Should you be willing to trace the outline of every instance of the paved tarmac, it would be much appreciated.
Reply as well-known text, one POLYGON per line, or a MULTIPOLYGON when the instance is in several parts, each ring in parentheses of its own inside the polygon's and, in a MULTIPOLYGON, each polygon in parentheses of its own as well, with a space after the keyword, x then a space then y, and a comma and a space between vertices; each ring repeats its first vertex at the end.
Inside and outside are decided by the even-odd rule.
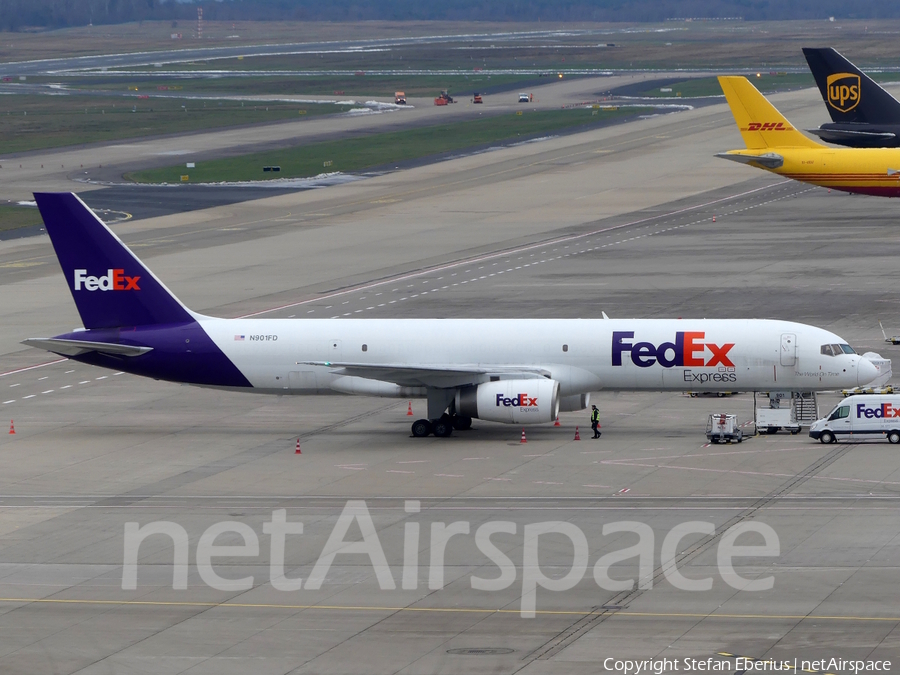
MULTIPOLYGON (((761 436, 730 446, 707 446, 703 433, 707 413, 725 411, 751 419, 752 396, 694 399, 681 394, 598 394, 604 436, 572 440, 586 413, 561 414, 561 426, 529 427, 524 446, 518 428, 480 422, 448 439, 411 439, 406 401, 337 397, 271 399, 183 387, 73 364, 17 345, 25 337, 54 335, 80 323, 45 237, 0 242, 0 404, 18 433, 0 437, 0 670, 5 673, 523 673, 529 675, 612 672, 615 660, 665 658, 718 659, 736 673, 735 654, 760 659, 900 659, 898 571, 900 457, 888 443, 821 445, 802 435, 761 436), (134 589, 126 569, 126 528, 160 521, 187 533, 187 583, 182 590, 173 539, 155 533, 140 544, 134 589), (761 557, 736 557, 733 575, 718 557, 730 535, 749 524, 774 533, 778 544, 761 557), (346 541, 362 537, 387 566, 375 567, 367 554, 339 552, 326 573, 324 559, 355 506, 346 541), (615 531, 621 521, 644 524, 655 540, 643 570, 635 557, 605 557, 638 543, 638 535, 615 531), (279 509, 304 532, 287 536, 283 571, 267 525, 279 509), (222 521, 234 521, 214 544, 248 549, 219 550, 209 569, 197 560, 203 533, 222 521), (672 564, 690 581, 710 579, 710 590, 683 590, 672 564), (234 580, 253 576, 247 590, 228 589, 209 572, 234 580), (530 595, 527 581, 539 574, 559 581, 530 595), (749 581, 772 578, 769 590, 739 590, 749 581), (677 540, 679 524, 709 523, 677 540), (473 588, 473 577, 496 581, 495 590, 473 588)), ((892 285, 900 246, 893 200, 848 196, 794 183, 711 156, 741 143, 725 106, 713 107, 491 152, 344 185, 115 225, 114 229, 191 308, 224 316, 451 317, 742 316, 793 319, 831 328, 856 347, 898 359, 897 348, 882 343, 877 321, 900 328, 892 285)), ((822 107, 809 92, 784 95, 777 103, 799 125, 818 123, 822 107)), ((745 532, 737 544, 762 546, 763 535, 745 532)), ((825 394, 819 404, 825 412, 838 398, 825 394)))

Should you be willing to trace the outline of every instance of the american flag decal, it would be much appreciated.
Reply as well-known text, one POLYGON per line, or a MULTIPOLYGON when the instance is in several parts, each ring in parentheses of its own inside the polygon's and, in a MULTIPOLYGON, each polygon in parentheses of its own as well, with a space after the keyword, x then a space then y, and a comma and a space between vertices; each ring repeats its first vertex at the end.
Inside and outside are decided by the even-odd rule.
POLYGON ((245 337, 244 335, 235 335, 234 338, 235 341, 244 341, 245 337))

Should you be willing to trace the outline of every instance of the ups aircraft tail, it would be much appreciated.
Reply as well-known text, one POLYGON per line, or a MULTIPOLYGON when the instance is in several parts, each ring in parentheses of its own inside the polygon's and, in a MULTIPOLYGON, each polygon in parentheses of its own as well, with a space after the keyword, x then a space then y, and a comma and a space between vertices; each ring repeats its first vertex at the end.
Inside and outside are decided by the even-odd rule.
POLYGON ((790 123, 745 77, 735 76, 719 76, 719 81, 743 139, 748 150, 760 150, 775 149, 782 147, 820 148, 824 146, 810 139, 793 127, 790 123))
POLYGON ((900 124, 900 103, 886 91, 833 48, 803 48, 803 52, 831 117, 834 123, 896 124, 900 124))

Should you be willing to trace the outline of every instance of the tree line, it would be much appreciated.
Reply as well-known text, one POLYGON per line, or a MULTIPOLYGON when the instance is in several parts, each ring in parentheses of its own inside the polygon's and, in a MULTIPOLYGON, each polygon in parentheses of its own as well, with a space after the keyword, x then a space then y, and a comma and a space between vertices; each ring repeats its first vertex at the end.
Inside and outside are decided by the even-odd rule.
POLYGON ((380 0, 0 0, 0 30, 11 31, 39 28, 49 29, 96 24, 110 24, 148 20, 196 20, 198 6, 203 8, 205 21, 261 20, 348 21, 373 20, 538 21, 591 21, 656 22, 676 18, 742 18, 749 21, 770 20, 847 18, 871 19, 900 17, 900 5, 880 0, 794 0, 787 2, 779 0, 380 0))

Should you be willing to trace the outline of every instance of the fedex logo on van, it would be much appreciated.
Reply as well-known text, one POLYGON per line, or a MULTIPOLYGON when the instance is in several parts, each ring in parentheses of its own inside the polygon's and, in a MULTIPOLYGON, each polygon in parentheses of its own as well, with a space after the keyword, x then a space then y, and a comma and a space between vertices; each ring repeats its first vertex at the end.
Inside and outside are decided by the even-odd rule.
POLYGON ((634 331, 614 331, 612 337, 612 366, 622 366, 623 353, 629 353, 633 365, 644 368, 658 364, 665 368, 690 366, 695 367, 708 367, 712 366, 735 367, 727 353, 734 347, 734 343, 719 344, 703 342, 705 335, 705 331, 676 331, 674 342, 664 342, 657 346, 649 342, 629 342, 634 336, 634 331))
POLYGON ((141 276, 126 276, 123 269, 108 269, 106 276, 96 276, 88 275, 86 269, 76 269, 74 272, 74 290, 78 291, 83 289, 89 291, 125 291, 132 290, 139 291, 138 282, 141 276))
POLYGON ((502 394, 496 394, 496 406, 513 407, 538 407, 537 397, 530 397, 525 393, 521 393, 512 398, 506 397, 502 394))
POLYGON ((893 407, 892 403, 883 403, 879 406, 874 408, 867 407, 866 404, 857 404, 857 418, 875 418, 879 419, 896 418, 900 418, 900 408, 893 407))

